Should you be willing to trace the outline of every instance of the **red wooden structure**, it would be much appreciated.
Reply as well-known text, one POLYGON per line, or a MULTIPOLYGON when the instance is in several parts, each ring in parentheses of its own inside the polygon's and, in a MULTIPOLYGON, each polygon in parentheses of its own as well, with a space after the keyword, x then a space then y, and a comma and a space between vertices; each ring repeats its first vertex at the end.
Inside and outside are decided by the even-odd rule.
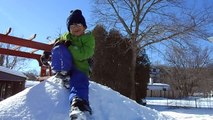
POLYGON ((34 41, 32 40, 36 38, 36 33, 32 38, 28 39, 25 39, 12 36, 9 35, 11 31, 11 28, 9 28, 8 32, 5 34, 1 34, 0 32, 0 42, 10 44, 16 45, 16 47, 12 49, 10 49, 0 48, 0 54, 3 54, 15 56, 28 58, 35 59, 38 61, 39 65, 41 68, 40 76, 47 76, 52 74, 51 71, 51 67, 49 66, 44 66, 40 60, 41 55, 36 53, 35 52, 39 50, 46 51, 46 52, 50 52, 53 46, 53 45, 42 43, 34 41), (19 49, 21 47, 25 47, 30 48, 33 50, 28 52, 24 51, 20 51, 19 49), (49 71, 47 74, 47 70, 49 71))

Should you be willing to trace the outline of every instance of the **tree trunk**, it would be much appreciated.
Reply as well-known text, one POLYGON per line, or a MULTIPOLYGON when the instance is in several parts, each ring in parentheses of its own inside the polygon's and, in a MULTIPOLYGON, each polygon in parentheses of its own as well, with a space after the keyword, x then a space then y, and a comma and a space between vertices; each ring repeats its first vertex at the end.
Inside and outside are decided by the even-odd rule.
POLYGON ((131 93, 130 98, 134 100, 136 99, 136 92, 135 89, 136 91, 135 86, 135 73, 136 65, 137 51, 137 47, 133 45, 132 46, 132 55, 131 68, 130 73, 131 87, 131 93))
POLYGON ((3 66, 4 60, 4 56, 6 55, 0 55, 0 66, 3 66))

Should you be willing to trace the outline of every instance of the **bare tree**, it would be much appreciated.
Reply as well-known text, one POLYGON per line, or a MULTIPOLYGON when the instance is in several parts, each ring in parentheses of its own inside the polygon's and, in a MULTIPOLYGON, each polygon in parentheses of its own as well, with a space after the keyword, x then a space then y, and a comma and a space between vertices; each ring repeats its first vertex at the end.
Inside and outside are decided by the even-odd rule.
MULTIPOLYGON (((208 73, 207 65, 211 63, 211 57, 209 56, 211 52, 211 50, 207 47, 203 49, 201 47, 197 47, 196 45, 189 44, 187 45, 171 45, 171 48, 167 50, 166 60, 169 66, 171 66, 170 70, 168 73, 169 77, 168 78, 173 87, 173 89, 178 90, 181 96, 184 97, 191 95, 193 95, 193 93, 197 91, 201 88, 203 88, 203 86, 206 81, 208 77, 206 76, 209 72, 208 73)), ((198 92, 202 92, 204 91, 200 91, 198 92)))
MULTIPOLYGON (((3 66, 4 62, 5 55, 0 54, 0 66, 3 66)), ((1 47, 4 45, 0 44, 0 48, 1 47)))
MULTIPOLYGON (((0 66, 5 66, 7 68, 14 69, 18 70, 23 68, 21 67, 23 67, 25 63, 23 62, 27 59, 23 58, 22 58, 15 56, 6 55, 0 54, 0 66)), ((10 44, 6 44, 0 43, 0 47, 2 48, 9 49, 14 49, 15 47, 15 46, 10 44)), ((16 49, 19 50, 20 50, 20 48, 16 49)))
POLYGON ((181 0, 177 1, 178 0, 95 0, 94 3, 95 3, 94 10, 94 15, 98 23, 102 23, 107 26, 111 28, 112 27, 117 27, 117 29, 121 30, 124 35, 125 33, 130 40, 130 48, 132 52, 132 61, 130 66, 131 70, 131 98, 135 100, 135 76, 136 60, 138 52, 145 47, 154 43, 170 40, 183 39, 187 38, 188 39, 194 37, 205 39, 210 36, 206 28, 206 26, 212 23, 212 11, 208 11, 213 7, 203 9, 199 9, 199 11, 193 11, 193 9, 189 9, 185 8, 184 4, 185 2, 181 0))

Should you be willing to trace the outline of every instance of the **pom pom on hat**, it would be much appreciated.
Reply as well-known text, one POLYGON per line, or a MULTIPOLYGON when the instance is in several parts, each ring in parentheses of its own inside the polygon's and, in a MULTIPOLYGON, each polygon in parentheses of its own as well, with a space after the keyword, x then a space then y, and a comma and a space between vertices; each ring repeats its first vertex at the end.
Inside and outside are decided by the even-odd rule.
POLYGON ((81 23, 86 29, 87 27, 86 22, 84 16, 82 14, 81 10, 78 9, 76 10, 73 11, 73 10, 69 13, 71 13, 69 17, 67 19, 67 27, 68 31, 70 31, 69 28, 69 26, 76 23, 76 24, 81 23))

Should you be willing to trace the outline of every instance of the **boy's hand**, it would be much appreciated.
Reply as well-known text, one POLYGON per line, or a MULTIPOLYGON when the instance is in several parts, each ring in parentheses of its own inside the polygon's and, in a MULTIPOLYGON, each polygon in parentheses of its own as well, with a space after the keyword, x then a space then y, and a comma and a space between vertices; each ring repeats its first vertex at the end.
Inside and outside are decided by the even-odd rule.
POLYGON ((64 43, 65 46, 68 47, 71 45, 73 45, 71 41, 70 40, 66 40, 64 43))
POLYGON ((63 44, 64 45, 67 47, 68 47, 73 44, 72 43, 72 42, 68 40, 57 40, 54 45, 55 46, 63 44))
POLYGON ((49 66, 48 60, 49 61, 50 60, 51 52, 46 52, 45 50, 42 56, 41 54, 40 60, 43 65, 48 66, 49 66))

